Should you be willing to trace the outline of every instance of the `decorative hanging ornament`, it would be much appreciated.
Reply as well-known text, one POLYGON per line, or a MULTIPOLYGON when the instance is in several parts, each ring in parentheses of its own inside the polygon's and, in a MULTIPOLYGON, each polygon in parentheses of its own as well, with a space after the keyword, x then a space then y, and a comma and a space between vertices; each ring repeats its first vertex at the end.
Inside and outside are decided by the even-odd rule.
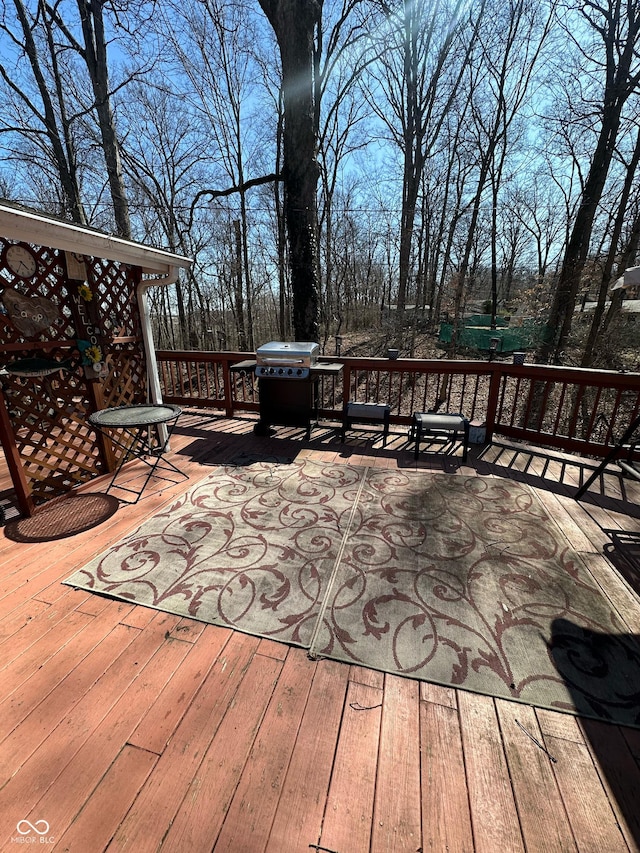
POLYGON ((36 296, 28 297, 10 288, 6 288, 0 296, 0 300, 6 310, 8 318, 12 324, 24 337, 31 338, 52 326, 60 316, 58 309, 54 304, 44 297, 36 296))
POLYGON ((84 340, 78 340, 77 345, 82 357, 82 363, 85 365, 98 364, 102 362, 102 349, 97 345, 84 340))
POLYGON ((16 276, 25 280, 32 278, 36 275, 38 268, 38 261, 36 255, 28 245, 21 243, 9 245, 5 247, 2 254, 3 264, 16 276))
POLYGON ((86 302, 90 302, 93 298, 93 293, 90 287, 85 283, 83 283, 78 286, 78 293, 81 298, 86 302))
POLYGON ((70 280, 74 280, 85 281, 87 276, 86 265, 84 255, 74 252, 65 251, 65 256, 67 271, 67 275, 70 280))
POLYGON ((21 377, 31 378, 32 377, 43 377, 63 370, 68 371, 72 369, 75 360, 72 356, 60 361, 53 358, 41 357, 35 357, 20 359, 8 363, 5 367, 7 373, 21 377))

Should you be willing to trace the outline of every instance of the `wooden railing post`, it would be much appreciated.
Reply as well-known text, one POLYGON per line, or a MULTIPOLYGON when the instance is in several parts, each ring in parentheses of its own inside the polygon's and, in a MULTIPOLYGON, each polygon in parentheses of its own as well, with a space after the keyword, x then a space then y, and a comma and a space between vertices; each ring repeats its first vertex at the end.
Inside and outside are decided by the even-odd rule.
POLYGON ((342 413, 343 419, 346 412, 348 404, 350 400, 351 374, 351 367, 350 362, 346 361, 342 372, 343 374, 342 408, 342 413))
POLYGON ((486 425, 486 442, 490 441, 494 432, 497 416, 497 410, 503 376, 500 364, 494 362, 491 366, 492 370, 491 375, 487 402, 486 425))
POLYGON ((225 413, 227 417, 232 418, 234 409, 233 407, 232 388, 230 366, 229 361, 225 359, 222 366, 223 370, 223 381, 225 405, 225 413))

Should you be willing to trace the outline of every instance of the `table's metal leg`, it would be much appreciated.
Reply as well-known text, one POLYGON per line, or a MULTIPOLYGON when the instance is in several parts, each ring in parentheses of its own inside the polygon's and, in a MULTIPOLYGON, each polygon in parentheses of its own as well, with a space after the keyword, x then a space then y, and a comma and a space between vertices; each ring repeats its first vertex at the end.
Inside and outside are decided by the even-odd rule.
POLYGON ((105 435, 112 443, 121 448, 124 452, 113 474, 107 490, 108 494, 112 488, 135 495, 135 500, 129 501, 119 498, 122 502, 132 504, 138 502, 152 477, 165 480, 171 483, 175 481, 158 473, 158 469, 174 472, 186 480, 189 476, 183 472, 170 460, 164 458, 171 434, 178 418, 167 424, 167 436, 165 441, 156 447, 152 447, 151 438, 151 427, 143 427, 136 430, 123 427, 118 430, 133 439, 129 445, 104 430, 105 435), (148 468, 145 479, 139 488, 134 489, 116 482, 121 471, 125 464, 132 460, 137 460, 145 464, 148 468), (149 461, 148 457, 153 457, 153 462, 149 461))

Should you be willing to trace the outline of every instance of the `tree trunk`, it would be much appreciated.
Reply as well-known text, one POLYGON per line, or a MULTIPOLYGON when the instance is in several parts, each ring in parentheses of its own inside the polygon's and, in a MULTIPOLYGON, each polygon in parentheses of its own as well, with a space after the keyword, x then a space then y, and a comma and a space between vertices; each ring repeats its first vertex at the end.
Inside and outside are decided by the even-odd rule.
MULTIPOLYGON (((37 47, 33 35, 32 24, 29 20, 22 0, 14 0, 18 19, 24 35, 24 48, 29 60, 36 84, 42 100, 43 115, 38 115, 45 127, 45 131, 50 144, 54 163, 59 176, 64 195, 66 211, 76 223, 87 224, 87 219, 81 199, 77 176, 77 161, 71 140, 64 101, 62 97, 64 88, 58 69, 52 35, 47 27, 47 40, 51 57, 52 72, 55 78, 56 92, 63 129, 61 136, 56 117, 56 112, 46 80, 42 70, 37 47)), ((24 94, 20 93, 22 98, 28 102, 24 94)))
POLYGON ((107 52, 102 11, 102 3, 91 3, 86 0, 77 0, 81 20, 85 46, 84 55, 92 84, 112 202, 116 227, 119 236, 131 239, 131 229, 127 198, 124 182, 119 143, 115 127, 115 119, 112 111, 109 92, 107 52))
POLYGON ((568 241, 552 305, 548 323, 553 332, 539 350, 538 360, 559 362, 570 335, 572 318, 582 275, 589 250, 595 216, 604 188, 614 153, 624 105, 637 86, 638 81, 631 71, 635 58, 635 45, 640 29, 640 16, 635 3, 616 5, 604 3, 602 24, 598 26, 585 14, 590 24, 602 37, 607 59, 604 71, 606 76, 602 104, 602 122, 596 146, 584 186, 581 200, 568 241), (620 33, 627 25, 626 39, 620 33), (625 9, 629 19, 624 21, 625 9))
POLYGON ((601 325, 605 312, 607 294, 611 279, 613 267, 618 256, 620 239, 628 210, 628 205, 637 169, 640 162, 640 131, 637 135, 635 147, 631 160, 627 168, 623 189, 614 224, 609 251, 604 266, 595 310, 590 329, 585 345, 581 363, 581 367, 591 367, 595 361, 597 343, 601 330, 601 325))
POLYGON ((283 161, 283 180, 285 191, 285 214, 289 244, 289 259, 292 277, 294 334, 297 340, 317 341, 319 337, 319 298, 317 228, 317 186, 319 171, 316 157, 317 149, 317 133, 314 82, 314 38, 321 20, 322 0, 260 0, 260 4, 272 27, 279 45, 282 67, 284 108, 283 161))
POLYGON ((233 222, 235 245, 234 269, 235 298, 237 322, 238 344, 240 350, 244 352, 247 348, 246 319, 245 321, 242 261, 242 243, 241 224, 239 220, 234 220, 233 222))
POLYGON ((592 160, 583 193, 566 249, 558 282, 554 295, 548 323, 552 333, 540 349, 539 360, 546 361, 550 358, 556 363, 560 362, 571 331, 572 319, 582 274, 588 253, 596 210, 601 197, 612 158, 618 129, 622 105, 621 103, 616 117, 611 115, 603 123, 598 144, 592 160))
MULTIPOLYGON (((287 283, 285 271, 286 255, 286 224, 283 211, 282 196, 280 182, 274 181, 274 202, 276 217, 276 239, 278 266, 279 300, 279 320, 278 324, 281 340, 287 340, 290 326, 290 319, 287 307, 286 291, 287 283)), ((283 144, 283 116, 282 103, 278 112, 276 155, 276 174, 281 174, 281 160, 283 144)))

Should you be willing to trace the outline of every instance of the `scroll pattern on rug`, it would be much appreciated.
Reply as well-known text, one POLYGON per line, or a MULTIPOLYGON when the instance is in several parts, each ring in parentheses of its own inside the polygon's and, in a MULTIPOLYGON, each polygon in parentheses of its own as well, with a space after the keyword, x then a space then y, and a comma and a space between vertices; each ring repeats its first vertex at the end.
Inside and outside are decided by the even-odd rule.
POLYGON ((588 570, 527 485, 512 481, 411 470, 386 470, 308 461, 285 464, 262 462, 219 469, 65 582, 156 608, 309 648, 310 654, 542 706, 640 725, 639 647, 588 570))
POLYGON ((631 636, 583 562, 571 549, 528 485, 495 479, 430 473, 371 470, 334 585, 322 612, 323 630, 312 653, 456 687, 548 707, 640 724, 640 643, 631 636))
POLYGON ((244 466, 228 466, 212 474, 68 580, 70 584, 200 620, 307 647, 342 540, 363 472, 362 468, 294 462, 290 464, 256 463, 244 466))

